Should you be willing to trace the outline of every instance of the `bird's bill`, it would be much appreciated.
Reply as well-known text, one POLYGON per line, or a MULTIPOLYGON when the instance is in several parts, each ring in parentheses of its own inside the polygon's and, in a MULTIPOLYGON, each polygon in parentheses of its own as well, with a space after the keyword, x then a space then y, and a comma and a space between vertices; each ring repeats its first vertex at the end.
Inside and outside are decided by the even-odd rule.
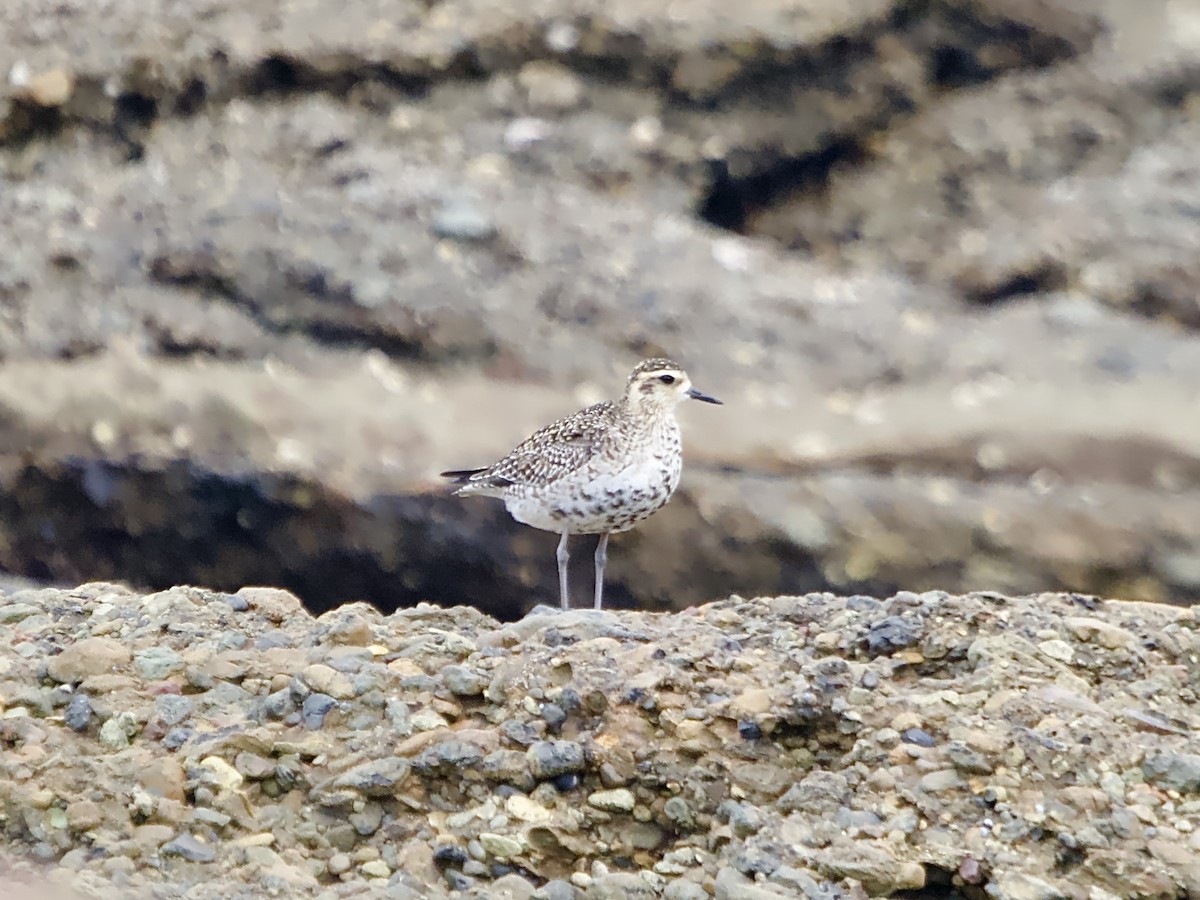
POLYGON ((694 388, 692 388, 687 391, 687 397, 705 402, 718 405, 723 405, 722 401, 712 396, 699 391, 694 388))

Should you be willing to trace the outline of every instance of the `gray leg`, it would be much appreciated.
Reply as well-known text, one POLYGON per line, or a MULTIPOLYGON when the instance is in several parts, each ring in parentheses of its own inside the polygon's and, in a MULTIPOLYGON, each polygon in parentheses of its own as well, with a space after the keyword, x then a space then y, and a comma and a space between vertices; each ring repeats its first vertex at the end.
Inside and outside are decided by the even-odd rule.
POLYGON ((594 607, 598 610, 602 608, 602 601, 604 582, 604 575, 607 557, 607 545, 609 537, 609 533, 605 533, 600 536, 595 555, 595 592, 594 607))
POLYGON ((558 546, 556 556, 558 564, 561 606, 563 610, 570 609, 568 579, 568 542, 569 532, 564 531, 558 546))

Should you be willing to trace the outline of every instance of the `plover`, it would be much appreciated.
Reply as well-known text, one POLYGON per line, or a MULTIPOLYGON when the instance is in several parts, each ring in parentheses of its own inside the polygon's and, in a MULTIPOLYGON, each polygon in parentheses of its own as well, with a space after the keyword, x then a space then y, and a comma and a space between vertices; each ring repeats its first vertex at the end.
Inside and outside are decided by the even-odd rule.
POLYGON ((562 609, 570 609, 568 581, 568 541, 571 534, 599 534, 595 557, 595 608, 601 609, 609 535, 626 531, 664 506, 678 485, 681 472, 681 436, 675 413, 679 403, 689 398, 720 405, 721 401, 695 389, 680 365, 666 358, 644 360, 631 371, 622 399, 593 405, 537 431, 499 461, 487 467, 440 473, 460 486, 455 493, 460 496, 479 495, 502 498, 509 513, 519 522, 561 535, 556 554, 562 609))

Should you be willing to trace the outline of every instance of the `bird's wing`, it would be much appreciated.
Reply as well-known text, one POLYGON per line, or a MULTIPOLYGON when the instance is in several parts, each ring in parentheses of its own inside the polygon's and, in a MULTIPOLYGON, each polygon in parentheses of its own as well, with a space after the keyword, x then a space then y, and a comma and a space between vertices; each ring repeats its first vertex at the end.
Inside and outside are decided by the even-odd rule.
POLYGON ((513 451, 475 478, 496 483, 519 484, 546 484, 554 482, 585 465, 600 449, 612 426, 614 403, 601 403, 587 408, 541 429, 519 444, 513 451))

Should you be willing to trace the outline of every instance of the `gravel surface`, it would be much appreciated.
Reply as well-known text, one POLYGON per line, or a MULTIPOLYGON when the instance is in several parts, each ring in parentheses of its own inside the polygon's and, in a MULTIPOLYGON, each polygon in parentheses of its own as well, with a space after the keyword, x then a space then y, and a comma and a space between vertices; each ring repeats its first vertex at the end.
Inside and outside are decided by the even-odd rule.
POLYGON ((879 896, 1094 900, 1196 896, 1200 889, 1200 618, 1194 609, 1050 594, 1022 597, 901 592, 887 599, 823 594, 724 600, 673 614, 537 610, 507 625, 468 608, 414 607, 385 616, 359 603, 313 618, 285 591, 253 587, 231 594, 185 587, 148 595, 96 582, 71 590, 20 590, 0 597, 0 826, 10 886, 40 878, 90 897, 329 897, 648 898, 750 900, 879 896))

